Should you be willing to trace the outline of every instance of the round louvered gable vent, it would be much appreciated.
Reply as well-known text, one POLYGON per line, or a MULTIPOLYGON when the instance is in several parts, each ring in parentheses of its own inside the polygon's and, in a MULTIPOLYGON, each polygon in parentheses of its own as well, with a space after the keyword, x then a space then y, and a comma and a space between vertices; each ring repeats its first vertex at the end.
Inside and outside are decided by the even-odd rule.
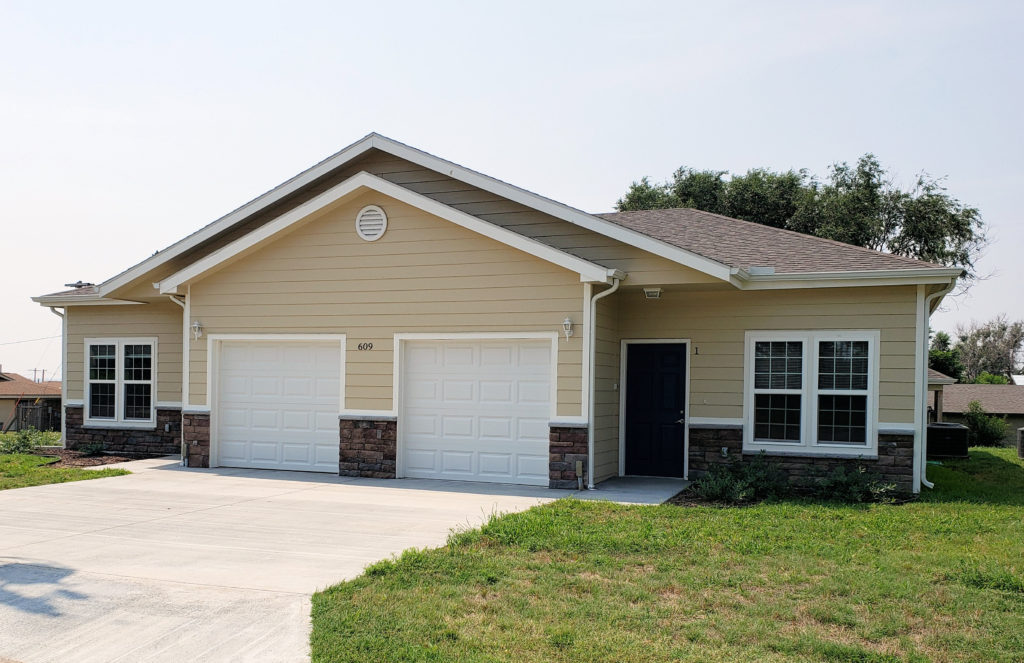
POLYGON ((355 224, 357 233, 361 238, 367 241, 374 241, 380 238, 386 230, 387 226, 387 217, 383 209, 375 205, 370 205, 363 208, 357 215, 355 224))

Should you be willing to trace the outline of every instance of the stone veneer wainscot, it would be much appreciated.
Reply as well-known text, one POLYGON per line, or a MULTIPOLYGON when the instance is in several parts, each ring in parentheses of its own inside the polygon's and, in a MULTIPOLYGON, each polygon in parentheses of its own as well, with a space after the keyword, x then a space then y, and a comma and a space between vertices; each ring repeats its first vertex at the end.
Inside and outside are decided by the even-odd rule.
MULTIPOLYGON (((795 486, 806 486, 825 476, 838 466, 856 467, 862 466, 880 475, 885 482, 895 484, 898 491, 910 494, 913 490, 913 434, 879 433, 878 458, 845 458, 781 454, 769 455, 789 477, 791 484, 795 486)), ((759 454, 755 452, 742 453, 743 430, 741 426, 721 427, 691 427, 689 433, 689 478, 694 479, 704 475, 712 465, 747 460, 759 454), (723 446, 727 451, 727 456, 722 455, 723 446)))
POLYGON ((210 468, 210 414, 206 412, 183 412, 182 417, 182 426, 186 449, 186 459, 188 467, 210 468))
POLYGON ((113 452, 130 457, 136 456, 145 457, 180 454, 182 413, 179 409, 161 408, 156 409, 156 425, 152 428, 108 428, 83 425, 84 406, 65 406, 65 447, 74 450, 93 444, 102 444, 104 451, 113 452))
POLYGON ((396 478, 397 443, 397 419, 392 417, 381 417, 369 418, 353 417, 339 419, 340 444, 339 449, 339 476, 346 476, 376 478, 396 478))
POLYGON ((549 438, 549 487, 560 489, 578 489, 578 482, 576 469, 576 461, 582 461, 583 470, 584 487, 586 487, 586 473, 588 465, 588 433, 585 425, 574 426, 551 424, 549 438))

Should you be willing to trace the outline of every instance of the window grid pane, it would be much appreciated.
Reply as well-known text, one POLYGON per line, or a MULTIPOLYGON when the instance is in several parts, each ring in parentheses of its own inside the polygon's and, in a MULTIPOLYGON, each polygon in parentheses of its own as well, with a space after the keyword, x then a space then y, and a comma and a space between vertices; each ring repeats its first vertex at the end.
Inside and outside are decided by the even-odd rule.
POLYGON ((819 395, 818 400, 818 436, 819 442, 828 443, 841 443, 866 444, 867 404, 867 395, 819 395))
POLYGON ((111 419, 115 417, 115 384, 111 383, 91 383, 89 391, 90 396, 89 407, 89 416, 92 418, 109 418, 111 419))
POLYGON ((152 351, 150 345, 124 345, 124 379, 127 381, 146 381, 151 380, 152 370, 152 351))
POLYGON ((760 341, 755 343, 754 385, 756 389, 801 389, 803 384, 802 345, 801 341, 760 341))
POLYGON ((763 441, 799 442, 801 438, 801 396, 789 394, 756 394, 755 399, 755 411, 754 438, 763 441))
POLYGON ((845 390, 866 391, 868 387, 868 341, 824 341, 819 343, 818 376, 818 388, 825 390, 845 390))
POLYGON ((151 385, 143 383, 141 384, 126 384, 124 387, 124 418, 127 420, 149 420, 151 412, 151 385))
POLYGON ((89 350, 89 380, 116 380, 116 346, 111 344, 105 345, 90 345, 89 350))

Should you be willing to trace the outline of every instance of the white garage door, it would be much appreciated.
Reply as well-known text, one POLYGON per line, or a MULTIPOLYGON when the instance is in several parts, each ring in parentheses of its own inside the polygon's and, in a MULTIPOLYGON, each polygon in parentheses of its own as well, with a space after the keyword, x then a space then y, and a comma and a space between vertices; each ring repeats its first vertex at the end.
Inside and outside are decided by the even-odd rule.
POLYGON ((548 485, 549 433, 548 424, 551 412, 551 341, 418 341, 406 342, 402 373, 403 395, 401 419, 398 426, 404 462, 404 475, 410 477, 452 479, 542 485, 548 485))
POLYGON ((216 419, 218 465, 231 467, 296 470, 338 473, 339 441, 338 423, 341 365, 339 341, 222 341, 220 346, 218 392, 216 419))

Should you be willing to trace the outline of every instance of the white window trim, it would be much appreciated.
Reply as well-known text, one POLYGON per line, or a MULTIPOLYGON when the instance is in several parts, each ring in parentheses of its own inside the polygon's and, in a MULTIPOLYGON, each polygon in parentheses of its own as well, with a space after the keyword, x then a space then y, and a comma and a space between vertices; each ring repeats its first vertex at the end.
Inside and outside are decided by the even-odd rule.
POLYGON ((801 455, 849 456, 877 457, 878 443, 878 403, 880 364, 880 331, 873 330, 761 331, 745 332, 744 377, 744 428, 743 451, 801 455), (818 343, 832 341, 867 341, 869 345, 869 363, 866 423, 866 445, 817 442, 818 394, 834 393, 834 390, 818 390, 818 343), (803 345, 803 382, 801 406, 801 442, 770 442, 754 440, 754 344, 759 341, 801 341, 803 345))
MULTIPOLYGON (((158 384, 157 380, 158 356, 158 337, 104 337, 106 338, 84 338, 83 395, 83 426, 94 428, 133 429, 153 429, 156 425, 156 413, 158 402, 158 384), (124 415, 124 364, 124 345, 149 344, 152 349, 151 380, 151 393, 150 416, 147 420, 135 419, 125 420, 124 415), (90 372, 89 348, 94 345, 115 345, 115 397, 114 402, 115 418, 94 418, 90 416, 90 372)), ((136 384, 140 381, 129 381, 136 384)))

